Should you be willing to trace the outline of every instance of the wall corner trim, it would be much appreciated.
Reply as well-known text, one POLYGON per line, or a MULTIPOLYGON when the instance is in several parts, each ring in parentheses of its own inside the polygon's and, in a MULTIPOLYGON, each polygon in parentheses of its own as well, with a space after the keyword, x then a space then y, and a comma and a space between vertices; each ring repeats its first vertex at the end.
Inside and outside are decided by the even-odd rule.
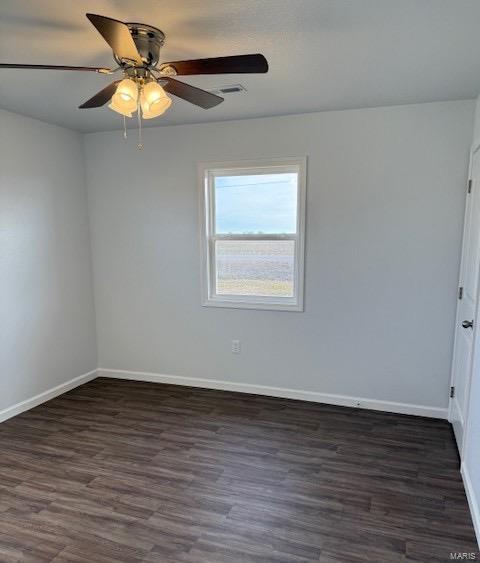
POLYGON ((442 419, 448 419, 448 408, 442 408, 429 406, 395 402, 349 396, 286 388, 266 386, 247 383, 163 374, 147 372, 102 368, 98 368, 97 377, 103 377, 152 382, 237 392, 300 400, 342 406, 353 407, 372 410, 442 419))
POLYGON ((476 496, 467 466, 462 462, 461 469, 461 473, 469 507, 478 544, 480 550, 480 499, 476 496))
POLYGON ((70 390, 94 379, 97 377, 97 369, 91 371, 76 377, 47 390, 30 398, 20 402, 0 411, 0 423, 23 412, 33 408, 70 390))

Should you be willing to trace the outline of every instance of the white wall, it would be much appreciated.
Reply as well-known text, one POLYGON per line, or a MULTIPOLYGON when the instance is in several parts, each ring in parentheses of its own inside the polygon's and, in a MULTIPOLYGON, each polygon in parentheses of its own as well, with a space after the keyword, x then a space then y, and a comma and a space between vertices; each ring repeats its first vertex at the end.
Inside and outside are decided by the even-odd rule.
POLYGON ((102 368, 135 370, 299 389, 444 408, 447 403, 466 176, 473 121, 473 102, 465 101, 334 112, 241 121, 147 129, 144 133, 144 151, 137 151, 134 131, 125 142, 120 132, 89 134, 85 140, 96 298, 99 364, 102 368), (201 308, 200 292, 197 162, 204 160, 226 160, 308 155, 305 313, 201 308), (231 355, 230 339, 242 340, 242 354, 231 355))
POLYGON ((79 134, 35 120, 0 110, 0 415, 18 403, 96 368, 96 346, 94 309, 82 138, 79 134))

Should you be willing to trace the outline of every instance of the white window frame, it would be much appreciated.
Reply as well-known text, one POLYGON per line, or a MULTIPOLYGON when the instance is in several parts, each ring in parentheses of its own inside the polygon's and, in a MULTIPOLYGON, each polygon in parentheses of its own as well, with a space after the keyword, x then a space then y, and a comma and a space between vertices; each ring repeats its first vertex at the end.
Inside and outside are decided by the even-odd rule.
POLYGON ((198 165, 201 219, 201 264, 202 286, 202 305, 205 306, 300 312, 304 310, 304 267, 305 245, 306 157, 297 157, 293 158, 281 158, 241 161, 215 162, 203 162, 198 165), (283 235, 257 235, 215 234, 215 203, 213 182, 214 176, 234 175, 271 174, 277 172, 298 173, 297 204, 297 218, 296 233, 283 235), (295 240, 294 269, 294 297, 235 295, 215 294, 215 240, 295 240))

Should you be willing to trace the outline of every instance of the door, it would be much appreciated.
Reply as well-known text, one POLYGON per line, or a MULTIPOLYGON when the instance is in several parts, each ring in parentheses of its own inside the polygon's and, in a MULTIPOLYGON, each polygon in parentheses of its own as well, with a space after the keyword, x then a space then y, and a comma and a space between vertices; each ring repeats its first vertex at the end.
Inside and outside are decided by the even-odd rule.
POLYGON ((455 343, 452 370, 452 389, 449 410, 449 418, 452 423, 458 447, 461 454, 468 413, 468 403, 471 374, 472 358, 478 294, 478 287, 480 252, 480 145, 472 153, 470 168, 470 178, 466 203, 464 232, 457 312, 455 332, 455 343))

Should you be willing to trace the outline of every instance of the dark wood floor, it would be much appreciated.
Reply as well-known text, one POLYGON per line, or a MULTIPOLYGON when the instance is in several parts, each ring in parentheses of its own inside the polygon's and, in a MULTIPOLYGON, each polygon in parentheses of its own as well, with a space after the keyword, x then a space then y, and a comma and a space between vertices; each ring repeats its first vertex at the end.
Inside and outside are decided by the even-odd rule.
POLYGON ((98 379, 0 425, 0 561, 113 563, 136 561, 159 562, 294 562, 298 561, 349 562, 450 561, 450 552, 474 552, 477 548, 459 472, 457 455, 448 423, 441 421, 232 393, 109 379, 98 379))

